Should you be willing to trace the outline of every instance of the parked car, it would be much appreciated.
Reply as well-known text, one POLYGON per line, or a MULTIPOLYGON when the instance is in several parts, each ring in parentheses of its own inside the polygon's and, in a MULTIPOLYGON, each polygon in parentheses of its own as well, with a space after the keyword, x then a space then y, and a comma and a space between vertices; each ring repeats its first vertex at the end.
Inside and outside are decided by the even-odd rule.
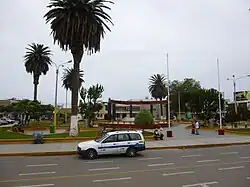
POLYGON ((2 120, 8 122, 6 123, 11 124, 15 123, 15 120, 9 119, 11 118, 3 117, 2 120))
POLYGON ((117 131, 113 132, 107 132, 102 138, 94 140, 82 142, 78 144, 77 151, 77 153, 81 156, 85 156, 90 159, 94 159, 98 157, 98 155, 123 154, 125 154, 130 157, 133 157, 137 155, 137 152, 146 150, 145 149, 145 140, 141 131, 117 131))
POLYGON ((7 121, 0 119, 0 125, 7 125, 9 123, 7 121))

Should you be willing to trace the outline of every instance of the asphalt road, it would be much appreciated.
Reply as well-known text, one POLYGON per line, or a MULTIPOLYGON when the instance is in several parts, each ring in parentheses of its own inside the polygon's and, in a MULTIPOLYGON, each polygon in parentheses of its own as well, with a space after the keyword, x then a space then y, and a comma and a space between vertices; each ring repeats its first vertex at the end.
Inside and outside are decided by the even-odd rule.
POLYGON ((116 156, 104 157, 91 161, 79 158, 75 156, 34 157, 0 157, 0 187, 80 187, 84 186, 89 187, 104 187, 102 186, 115 187, 117 186, 122 187, 151 187, 156 185, 174 187, 250 187, 250 146, 233 146, 231 147, 198 149, 178 150, 145 151, 135 158, 128 158, 121 156, 116 156))

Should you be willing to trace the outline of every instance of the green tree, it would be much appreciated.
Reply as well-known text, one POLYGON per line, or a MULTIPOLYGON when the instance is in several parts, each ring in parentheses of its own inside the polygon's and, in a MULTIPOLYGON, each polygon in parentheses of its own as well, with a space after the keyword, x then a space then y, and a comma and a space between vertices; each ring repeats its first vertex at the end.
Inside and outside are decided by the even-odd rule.
POLYGON ((154 124, 154 120, 152 114, 147 110, 143 110, 139 112, 135 117, 134 123, 137 125, 152 125, 154 124))
POLYGON ((91 86, 88 90, 82 87, 82 88, 80 92, 80 96, 81 98, 79 108, 80 108, 80 112, 83 117, 83 118, 87 119, 87 124, 89 127, 93 126, 93 122, 96 118, 96 113, 100 111, 102 108, 102 103, 98 102, 98 99, 100 99, 104 90, 103 86, 98 84, 91 86))
POLYGON ((173 80, 170 85, 171 91, 173 93, 180 91, 181 92, 190 92, 198 90, 202 89, 201 88, 200 82, 192 78, 185 78, 183 81, 173 80))
POLYGON ((33 99, 36 100, 37 100, 37 93, 38 89, 39 79, 42 74, 46 75, 46 74, 49 70, 49 66, 50 66, 52 62, 51 57, 52 54, 51 51, 48 46, 44 46, 43 44, 38 44, 32 43, 31 45, 30 43, 26 49, 27 51, 24 57, 26 72, 29 73, 33 74, 34 94, 33 99))
MULTIPOLYGON (((61 79, 63 83, 62 85, 66 90, 70 89, 68 90, 72 90, 73 86, 73 68, 65 68, 63 74, 62 78, 61 79)), ((79 88, 78 86, 79 90, 81 86, 84 81, 83 79, 83 75, 84 75, 82 70, 79 70, 79 88)))
POLYGON ((110 9, 105 3, 113 3, 112 1, 104 0, 51 0, 49 6, 47 7, 51 9, 45 14, 46 22, 51 24, 52 34, 55 42, 57 42, 62 50, 70 50, 72 54, 74 61, 74 68, 72 90, 72 105, 71 109, 72 116, 77 116, 78 112, 78 107, 79 73, 80 63, 82 59, 84 52, 88 54, 92 54, 100 51, 101 38, 103 38, 105 34, 105 30, 111 31, 108 24, 113 24, 111 18, 105 11, 110 9))
POLYGON ((170 85, 170 90, 171 98, 170 96, 171 104, 171 109, 176 112, 179 110, 179 98, 180 100, 180 107, 181 111, 186 112, 188 112, 192 110, 190 104, 191 106, 190 100, 192 96, 192 92, 198 91, 202 89, 199 81, 196 80, 192 78, 185 78, 183 81, 173 80, 170 85))
MULTIPOLYGON (((202 89, 192 92, 191 93, 190 101, 191 111, 192 112, 196 113, 201 119, 206 121, 212 118, 214 118, 219 111, 218 112, 219 106, 219 98, 218 100, 219 93, 216 89, 210 88, 212 89, 202 89)), ((221 94, 220 93, 221 101, 221 107, 224 108, 224 99, 223 99, 221 94)))
MULTIPOLYGON (((148 86, 149 92, 153 98, 157 100, 157 99, 162 100, 167 97, 167 92, 166 77, 163 75, 157 74, 153 74, 149 79, 149 88, 148 86)), ((161 109, 161 116, 163 116, 163 108, 162 104, 160 105, 161 109)))
POLYGON ((26 99, 24 100, 18 101, 17 103, 13 103, 13 107, 15 111, 16 112, 20 115, 21 119, 21 124, 24 125, 29 125, 30 118, 31 119, 39 120, 39 119, 41 115, 42 111, 41 103, 37 101, 31 101, 26 99))

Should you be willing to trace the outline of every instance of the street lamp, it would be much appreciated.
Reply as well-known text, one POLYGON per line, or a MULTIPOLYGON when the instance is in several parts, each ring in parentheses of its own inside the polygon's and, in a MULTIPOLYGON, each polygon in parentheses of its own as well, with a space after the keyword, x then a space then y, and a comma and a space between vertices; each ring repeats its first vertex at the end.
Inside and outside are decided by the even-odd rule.
POLYGON ((54 106, 54 128, 56 131, 57 116, 57 101, 58 85, 58 76, 60 67, 64 67, 65 64, 68 64, 72 62, 72 60, 69 60, 69 61, 62 63, 58 65, 55 63, 54 64, 56 67, 56 81, 55 85, 56 83, 55 88, 55 99, 54 103, 55 101, 54 106))
POLYGON ((241 76, 242 77, 237 77, 234 75, 232 75, 232 78, 227 78, 227 80, 232 80, 233 82, 233 91, 234 95, 233 93, 234 101, 235 109, 235 113, 237 113, 237 108, 236 93, 236 82, 237 80, 245 78, 250 77, 250 73, 249 75, 241 76))

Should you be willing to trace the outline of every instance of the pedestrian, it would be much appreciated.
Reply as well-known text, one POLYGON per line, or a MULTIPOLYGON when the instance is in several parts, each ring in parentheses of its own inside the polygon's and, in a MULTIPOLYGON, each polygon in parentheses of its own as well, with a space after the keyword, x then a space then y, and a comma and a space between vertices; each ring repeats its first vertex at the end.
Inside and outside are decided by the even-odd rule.
POLYGON ((195 134, 198 135, 199 135, 199 133, 200 125, 198 121, 196 121, 195 126, 195 132, 196 130, 195 134))
POLYGON ((106 135, 107 132, 106 127, 103 127, 102 132, 102 136, 106 135))
POLYGON ((195 134, 195 130, 196 132, 195 127, 195 123, 193 121, 192 124, 191 134, 195 134))

